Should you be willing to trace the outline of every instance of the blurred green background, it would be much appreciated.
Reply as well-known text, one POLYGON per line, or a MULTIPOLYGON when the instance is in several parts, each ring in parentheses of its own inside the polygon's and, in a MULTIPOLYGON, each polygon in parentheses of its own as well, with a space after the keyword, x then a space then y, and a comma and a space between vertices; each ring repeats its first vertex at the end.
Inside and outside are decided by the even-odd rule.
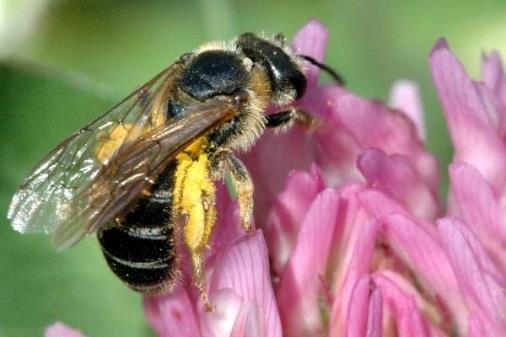
POLYGON ((439 157, 443 168, 451 158, 451 150, 439 105, 428 73, 427 54, 439 35, 447 37, 452 48, 474 76, 478 76, 480 52, 493 49, 506 50, 506 4, 505 0, 489 1, 364 1, 273 1, 263 0, 171 1, 37 0, 13 1, 0 0, 0 312, 0 336, 41 336, 44 327, 58 319, 85 332, 89 336, 152 336, 144 319, 139 296, 125 288, 109 271, 94 239, 87 239, 69 252, 55 253, 46 237, 35 235, 22 236, 12 231, 5 217, 10 198, 29 169, 58 141, 99 114, 183 53, 210 39, 229 39, 244 31, 284 32, 290 38, 304 22, 313 16, 320 19, 331 31, 326 62, 336 68, 346 77, 349 88, 367 97, 387 99, 392 82, 401 78, 412 79, 420 84, 427 118, 429 148, 439 157))

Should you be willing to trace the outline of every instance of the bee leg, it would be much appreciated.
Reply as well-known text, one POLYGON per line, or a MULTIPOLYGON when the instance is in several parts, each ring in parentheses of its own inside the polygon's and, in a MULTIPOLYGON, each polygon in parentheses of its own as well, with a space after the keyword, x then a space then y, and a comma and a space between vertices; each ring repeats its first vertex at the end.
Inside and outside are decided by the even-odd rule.
POLYGON ((290 108, 290 109, 282 111, 266 116, 266 121, 265 126, 274 130, 283 132, 292 127, 294 122, 298 123, 310 130, 314 129, 317 125, 317 120, 308 112, 304 110, 297 108, 290 108))
POLYGON ((253 197, 254 187, 249 173, 243 163, 228 149, 222 149, 216 155, 214 163, 219 168, 212 171, 217 172, 225 172, 225 176, 218 177, 218 179, 223 178, 231 183, 234 197, 238 200, 239 206, 239 213, 241 226, 248 232, 252 231, 253 207, 253 197))
POLYGON ((203 195, 201 198, 200 206, 196 206, 192 211, 187 219, 189 219, 185 228, 185 240, 191 255, 191 261, 193 273, 193 281, 195 286, 199 291, 201 300, 205 307, 206 311, 211 311, 213 307, 209 300, 207 292, 204 271, 204 254, 207 248, 211 232, 216 218, 215 201, 214 195, 203 195))
POLYGON ((200 298, 206 311, 210 312, 213 310, 213 306, 210 301, 206 288, 204 277, 203 269, 204 269, 202 253, 192 252, 191 255, 192 265, 193 269, 194 285, 199 291, 200 298))
POLYGON ((199 291, 201 300, 205 307, 206 311, 212 311, 213 307, 209 300, 206 288, 204 269, 204 253, 208 247, 210 236, 216 219, 215 198, 215 194, 203 191, 199 202, 190 213, 189 219, 186 230, 186 242, 189 248, 191 255, 191 259, 195 286, 199 291))

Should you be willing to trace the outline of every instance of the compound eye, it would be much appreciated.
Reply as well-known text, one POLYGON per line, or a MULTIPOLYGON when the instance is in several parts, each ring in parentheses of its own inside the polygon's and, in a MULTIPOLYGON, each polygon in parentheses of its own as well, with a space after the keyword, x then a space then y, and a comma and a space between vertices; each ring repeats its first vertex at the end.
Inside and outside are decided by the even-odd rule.
POLYGON ((303 73, 297 70, 295 70, 289 75, 289 79, 290 83, 295 90, 296 92, 296 99, 300 98, 305 94, 307 82, 306 83, 306 78, 303 73))

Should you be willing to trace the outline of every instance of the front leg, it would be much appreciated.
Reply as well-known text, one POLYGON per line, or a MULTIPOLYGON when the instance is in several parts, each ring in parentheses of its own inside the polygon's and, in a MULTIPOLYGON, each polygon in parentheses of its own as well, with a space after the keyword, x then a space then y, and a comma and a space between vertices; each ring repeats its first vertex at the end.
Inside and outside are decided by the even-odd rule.
POLYGON ((266 120, 265 127, 273 129, 277 131, 285 131, 291 127, 295 122, 299 123, 305 127, 309 129, 313 129, 317 124, 315 118, 311 114, 304 110, 297 108, 290 108, 290 109, 274 113, 266 116, 266 120))
POLYGON ((216 180, 223 179, 230 179, 237 199, 239 204, 240 225, 247 231, 252 231, 253 207, 253 195, 254 187, 249 173, 243 163, 236 157, 234 155, 231 150, 226 149, 222 149, 213 157, 212 164, 215 168, 213 171, 217 173, 215 177, 216 180))

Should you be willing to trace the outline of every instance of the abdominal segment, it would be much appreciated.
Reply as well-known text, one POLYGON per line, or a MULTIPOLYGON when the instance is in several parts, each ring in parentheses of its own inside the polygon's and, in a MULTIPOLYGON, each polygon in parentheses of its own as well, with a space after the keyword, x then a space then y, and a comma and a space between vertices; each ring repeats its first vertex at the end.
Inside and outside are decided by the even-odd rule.
POLYGON ((172 167, 169 167, 158 179, 149 195, 139 199, 132 209, 122 220, 110 227, 99 231, 98 237, 105 258, 112 271, 132 289, 145 293, 159 293, 172 290, 178 275, 178 262, 176 251, 175 231, 171 215, 172 195, 172 167))

